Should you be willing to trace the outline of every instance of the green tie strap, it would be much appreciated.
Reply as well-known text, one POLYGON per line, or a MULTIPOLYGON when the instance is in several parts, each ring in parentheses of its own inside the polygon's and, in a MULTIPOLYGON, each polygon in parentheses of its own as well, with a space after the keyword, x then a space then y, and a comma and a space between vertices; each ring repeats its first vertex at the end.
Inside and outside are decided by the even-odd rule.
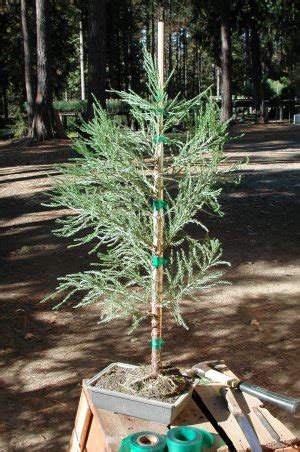
POLYGON ((165 344, 165 340, 162 338, 154 338, 156 339, 152 339, 151 342, 152 349, 158 350, 162 348, 161 347, 165 344))
POLYGON ((158 268, 161 266, 163 266, 167 265, 168 261, 168 259, 163 257, 156 256, 152 256, 152 263, 153 267, 158 268))
POLYGON ((162 95, 157 95, 159 96, 154 96, 154 98, 156 102, 160 102, 164 100, 164 96, 162 95))
POLYGON ((154 200, 153 201, 153 207, 155 211, 157 211, 161 209, 165 209, 167 208, 167 204, 164 200, 160 199, 156 199, 154 200))
POLYGON ((165 110, 161 109, 157 109, 155 110, 158 115, 162 115, 165 119, 166 118, 169 116, 169 112, 165 110))
POLYGON ((156 136, 153 141, 156 143, 166 143, 168 142, 168 138, 166 137, 160 136, 156 136))

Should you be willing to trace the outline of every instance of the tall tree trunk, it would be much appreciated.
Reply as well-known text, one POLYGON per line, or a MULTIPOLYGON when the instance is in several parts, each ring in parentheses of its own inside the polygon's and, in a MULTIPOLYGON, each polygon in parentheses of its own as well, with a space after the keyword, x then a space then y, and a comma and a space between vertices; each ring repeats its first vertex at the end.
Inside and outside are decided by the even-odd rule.
POLYGON ((85 85, 84 66, 84 52, 83 33, 83 24, 82 19, 80 19, 79 26, 79 48, 80 64, 80 68, 81 88, 81 99, 85 101, 85 85))
POLYGON ((152 57, 154 60, 155 52, 155 6, 154 4, 155 0, 151 0, 151 51, 152 57))
POLYGON ((229 16, 230 12, 230 1, 225 0, 222 2, 221 23, 220 27, 221 37, 221 64, 222 72, 221 95, 221 120, 224 122, 230 119, 232 115, 232 63, 231 40, 231 33, 229 16))
POLYGON ((251 58, 252 80, 254 98, 259 118, 259 122, 265 122, 265 105, 263 93, 262 82, 262 67, 261 62, 260 41, 260 37, 258 31, 257 26, 255 19, 251 21, 250 30, 250 36, 251 58))
POLYGON ((88 47, 88 79, 89 87, 87 113, 87 118, 92 120, 93 114, 93 96, 98 100, 103 108, 106 108, 105 83, 106 66, 105 51, 106 50, 105 43, 105 37, 106 31, 105 27, 106 23, 106 0, 89 0, 89 15, 88 22, 89 26, 88 47))
POLYGON ((198 95, 201 91, 202 85, 202 54, 197 44, 197 87, 196 92, 198 95))
POLYGON ((121 88, 120 69, 121 65, 120 50, 120 10, 121 6, 119 0, 112 2, 107 3, 107 18, 110 28, 107 32, 107 41, 109 76, 109 83, 110 89, 120 90, 121 88))
POLYGON ((55 114, 52 101, 52 92, 50 72, 49 49, 49 41, 50 35, 48 27, 49 25, 48 2, 47 0, 36 0, 36 12, 37 34, 37 93, 35 103, 35 111, 32 128, 33 130, 33 134, 38 141, 39 141, 56 137, 65 138, 65 133, 57 113, 55 114))
POLYGON ((2 91, 3 105, 3 109, 4 119, 7 120, 9 116, 8 109, 7 89, 6 83, 7 82, 3 82, 2 85, 2 91))
POLYGON ((176 92, 179 92, 181 88, 181 84, 180 67, 180 34, 178 31, 176 34, 176 43, 175 54, 175 58, 176 64, 175 62, 176 68, 175 72, 176 82, 176 92))
POLYGON ((250 46, 250 36, 249 29, 250 28, 246 27, 245 32, 245 38, 244 57, 244 70, 245 68, 244 77, 244 85, 246 85, 246 84, 249 79, 249 72, 251 72, 251 65, 250 46))
POLYGON ((150 36, 150 1, 152 0, 144 0, 145 10, 145 27, 146 43, 146 47, 149 53, 150 51, 151 53, 150 36))
POLYGON ((183 83, 183 93, 185 98, 187 98, 187 56, 188 58, 187 52, 188 54, 187 47, 187 32, 185 28, 184 27, 182 34, 182 69, 183 79, 182 77, 183 83))
POLYGON ((26 92, 27 107, 28 121, 28 134, 30 134, 32 130, 32 126, 34 115, 34 96, 32 64, 32 45, 31 47, 32 40, 30 36, 28 24, 28 5, 26 0, 21 0, 21 17, 23 37, 24 57, 25 86, 26 92))
POLYGON ((123 56, 124 65, 123 70, 123 82, 124 90, 128 90, 129 86, 130 69, 129 67, 130 63, 129 48, 129 38, 130 28, 128 22, 128 2, 127 0, 123 0, 123 5, 122 5, 124 9, 123 14, 123 19, 124 25, 122 28, 123 34, 122 38, 123 56))
POLYGON ((221 72, 220 67, 216 66, 215 65, 216 77, 216 94, 219 99, 220 94, 221 76, 221 72))

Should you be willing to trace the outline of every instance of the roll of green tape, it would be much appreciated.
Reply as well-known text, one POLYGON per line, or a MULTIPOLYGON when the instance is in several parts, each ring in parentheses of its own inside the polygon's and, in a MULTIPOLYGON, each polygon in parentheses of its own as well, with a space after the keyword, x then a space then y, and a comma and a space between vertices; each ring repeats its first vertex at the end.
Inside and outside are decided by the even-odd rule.
POLYGON ((167 452, 167 441, 165 436, 160 434, 148 431, 143 431, 130 435, 123 440, 120 447, 120 452, 167 452))
POLYGON ((204 446, 208 447, 212 447, 214 440, 213 435, 206 431, 192 427, 186 427, 176 427, 170 430, 167 435, 167 440, 168 452, 201 452, 203 447, 204 446))

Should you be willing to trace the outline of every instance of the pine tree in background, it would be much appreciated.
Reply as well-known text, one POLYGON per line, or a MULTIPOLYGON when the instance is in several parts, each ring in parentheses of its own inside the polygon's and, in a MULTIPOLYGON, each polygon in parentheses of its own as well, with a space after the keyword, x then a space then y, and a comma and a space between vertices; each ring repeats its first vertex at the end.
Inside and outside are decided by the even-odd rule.
MULTIPOLYGON (((64 206, 72 210, 72 215, 58 220, 61 226, 55 233, 64 237, 74 237, 74 245, 91 244, 97 260, 92 269, 60 278, 60 283, 56 292, 46 299, 55 299, 63 293, 64 297, 55 307, 74 300, 74 293, 81 293, 81 300, 75 303, 76 308, 96 302, 99 307, 102 323, 131 316, 133 329, 148 317, 157 326, 156 314, 151 311, 151 301, 153 297, 153 268, 163 268, 163 290, 159 310, 171 310, 177 323, 186 327, 181 311, 182 301, 189 299, 198 301, 200 291, 225 283, 219 279, 223 273, 221 267, 228 264, 221 260, 220 241, 208 237, 208 232, 202 221, 201 214, 208 212, 221 215, 218 197, 221 192, 220 181, 235 168, 226 163, 223 147, 228 138, 227 125, 220 122, 218 108, 207 92, 191 100, 168 99, 166 84, 161 85, 157 68, 149 53, 145 51, 145 68, 148 78, 149 97, 143 98, 132 91, 118 93, 121 98, 128 103, 138 125, 138 130, 134 131, 127 127, 119 127, 95 101, 93 119, 83 126, 84 136, 89 138, 81 138, 73 145, 80 156, 61 168, 63 175, 56 183, 51 202, 52 207, 64 206), (163 226, 163 255, 159 255, 153 247, 153 211, 159 212, 163 226), (188 121, 192 112, 197 108, 198 112, 194 125, 184 137, 168 133, 178 121, 188 121), (203 242, 197 241, 186 229, 191 223, 203 229, 204 237, 203 242), (159 163, 158 148, 163 142, 166 154, 162 167, 159 163)), ((156 375, 161 369, 160 351, 163 341, 160 330, 155 336, 152 332, 152 370, 156 375)))

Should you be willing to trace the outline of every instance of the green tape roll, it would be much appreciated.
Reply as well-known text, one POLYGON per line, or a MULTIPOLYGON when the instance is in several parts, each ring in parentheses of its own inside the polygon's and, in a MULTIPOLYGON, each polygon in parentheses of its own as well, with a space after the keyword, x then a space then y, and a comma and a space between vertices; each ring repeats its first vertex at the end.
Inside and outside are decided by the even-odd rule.
POLYGON ((212 447, 214 440, 213 435, 206 431, 192 427, 183 427, 174 428, 168 431, 167 436, 167 440, 168 452, 201 452, 203 447, 204 446, 208 447, 212 447))
POLYGON ((127 436, 122 442, 119 451, 122 452, 167 452, 167 441, 165 436, 160 434, 148 431, 142 431, 144 432, 140 432, 127 436))

